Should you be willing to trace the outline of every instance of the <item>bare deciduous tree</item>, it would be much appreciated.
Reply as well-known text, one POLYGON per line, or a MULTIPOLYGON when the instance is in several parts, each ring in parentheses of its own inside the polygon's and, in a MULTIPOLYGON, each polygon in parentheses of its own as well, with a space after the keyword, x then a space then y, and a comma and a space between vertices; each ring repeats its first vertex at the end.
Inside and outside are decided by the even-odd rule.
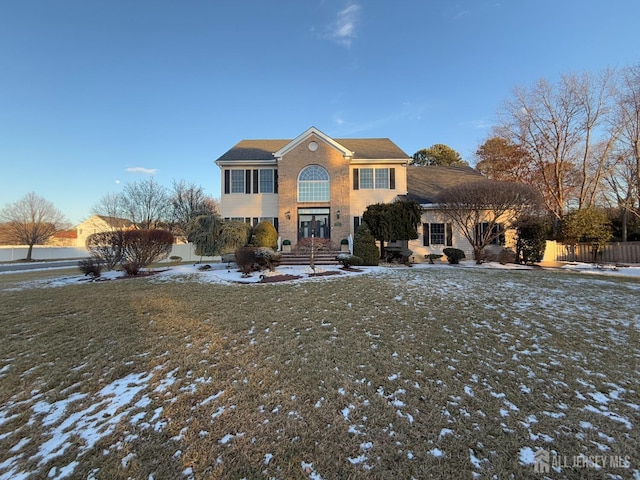
POLYGON ((513 99, 507 100, 499 113, 500 124, 496 131, 499 136, 524 149, 527 153, 531 163, 527 181, 534 185, 543 196, 547 208, 559 221, 563 218, 566 210, 572 203, 579 208, 591 206, 602 187, 607 166, 617 135, 617 130, 608 120, 614 96, 613 73, 608 70, 596 76, 588 75, 565 75, 556 86, 541 78, 532 89, 516 88, 513 99))
POLYGON ((167 189, 163 186, 157 183, 153 178, 149 178, 148 180, 144 181, 129 183, 124 186, 120 198, 122 215, 133 222, 138 228, 145 229, 154 229, 161 228, 167 225, 169 219, 170 209, 170 198, 167 189))
MULTIPOLYGON (((91 212, 93 215, 97 215, 115 219, 123 217, 124 214, 120 195, 113 193, 109 193, 105 195, 92 207, 91 212)), ((114 222, 114 228, 118 228, 116 226, 114 222)))
POLYGON ((543 205, 539 194, 534 188, 520 183, 489 180, 481 180, 462 184, 447 188, 439 193, 435 200, 442 212, 462 233, 473 248, 474 258, 477 263, 481 263, 483 250, 505 229, 511 228, 514 223, 525 214, 538 210, 543 205), (486 228, 479 228, 483 223, 486 228))
POLYGON ((174 179, 171 195, 172 221, 180 234, 185 235, 187 225, 195 218, 202 215, 219 215, 219 207, 216 200, 206 195, 201 187, 199 187, 192 183, 188 184, 184 180, 176 181, 174 179))
POLYGON ((614 189, 620 205, 623 209, 623 213, 632 212, 636 217, 640 217, 640 64, 626 68, 622 72, 619 98, 617 106, 617 121, 621 128, 620 141, 620 153, 617 157, 618 161, 615 165, 616 169, 610 177, 609 182, 614 189))
POLYGON ((68 226, 68 222, 63 213, 50 202, 33 192, 30 192, 21 199, 4 207, 0 212, 0 221, 6 224, 6 234, 13 244, 29 246, 26 260, 31 261, 33 246, 37 244, 42 244, 58 230, 68 226))

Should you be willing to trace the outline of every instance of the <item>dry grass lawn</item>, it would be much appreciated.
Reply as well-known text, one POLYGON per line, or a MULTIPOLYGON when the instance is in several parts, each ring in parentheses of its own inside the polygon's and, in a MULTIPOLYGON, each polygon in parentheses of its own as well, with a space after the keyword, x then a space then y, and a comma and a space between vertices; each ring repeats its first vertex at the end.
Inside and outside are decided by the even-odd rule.
POLYGON ((497 271, 442 267, 389 270, 383 274, 330 278, 322 281, 255 285, 230 285, 201 282, 195 277, 156 277, 53 287, 33 281, 39 274, 0 275, 0 478, 142 479, 217 478, 335 479, 340 478, 545 478, 534 471, 530 453, 544 447, 569 462, 551 470, 548 478, 638 478, 640 469, 640 321, 638 281, 539 271, 497 271), (572 467, 573 457, 579 455, 624 458, 629 465, 572 467))

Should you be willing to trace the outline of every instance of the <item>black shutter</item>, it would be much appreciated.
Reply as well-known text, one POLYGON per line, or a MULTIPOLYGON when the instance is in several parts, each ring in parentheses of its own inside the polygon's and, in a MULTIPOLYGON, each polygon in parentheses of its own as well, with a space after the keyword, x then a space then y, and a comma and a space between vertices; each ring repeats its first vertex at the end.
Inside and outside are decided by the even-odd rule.
POLYGON ((452 224, 450 223, 446 223, 445 225, 446 239, 446 245, 448 246, 452 246, 452 224))
POLYGON ((359 169, 355 168, 353 170, 353 190, 358 190, 359 188, 359 169))
POLYGON ((391 190, 395 190, 395 168, 390 168, 389 175, 389 180, 390 184, 389 187, 391 190))
POLYGON ((259 170, 255 169, 253 171, 253 193, 255 194, 259 193, 259 170))
POLYGON ((277 232, 279 227, 278 217, 273 218, 274 222, 273 224, 277 232))
POLYGON ((427 222, 422 224, 423 245, 424 246, 429 246, 430 244, 430 226, 427 222))
POLYGON ((354 218, 354 234, 360 225, 360 217, 356 216, 354 218))
POLYGON ((224 193, 229 195, 230 191, 230 170, 225 168, 224 173, 224 193))
POLYGON ((278 171, 276 168, 274 171, 274 193, 278 193, 278 171))
POLYGON ((245 193, 250 195, 251 191, 251 170, 247 169, 246 171, 245 169, 245 193))

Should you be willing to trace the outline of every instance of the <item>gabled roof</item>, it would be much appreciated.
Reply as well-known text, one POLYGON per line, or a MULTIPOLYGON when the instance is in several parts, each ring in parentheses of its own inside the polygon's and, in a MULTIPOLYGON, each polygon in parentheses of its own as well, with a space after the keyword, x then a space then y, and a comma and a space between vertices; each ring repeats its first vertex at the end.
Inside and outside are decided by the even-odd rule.
POLYGON ((89 222, 93 219, 98 219, 100 220, 109 226, 115 228, 127 228, 133 226, 133 222, 127 219, 116 217, 101 215, 93 215, 79 225, 85 224, 83 223, 89 222))
POLYGON ((353 153, 353 160, 370 160, 385 159, 408 160, 412 158, 388 138, 359 138, 331 139, 313 127, 294 139, 248 140, 242 140, 216 160, 216 164, 237 163, 256 161, 266 162, 270 161, 275 162, 275 153, 286 153, 289 146, 294 146, 312 133, 327 139, 327 141, 347 154, 353 153))
POLYGON ((407 198, 415 201, 422 205, 433 203, 436 195, 446 188, 465 183, 482 180, 484 176, 476 170, 467 166, 407 166, 407 198))
POLYGON ((320 140, 341 153, 346 158, 352 158, 354 153, 332 138, 322 132, 315 127, 311 127, 305 131, 282 148, 275 152, 274 156, 279 160, 287 153, 302 143, 306 142, 312 138, 320 140))

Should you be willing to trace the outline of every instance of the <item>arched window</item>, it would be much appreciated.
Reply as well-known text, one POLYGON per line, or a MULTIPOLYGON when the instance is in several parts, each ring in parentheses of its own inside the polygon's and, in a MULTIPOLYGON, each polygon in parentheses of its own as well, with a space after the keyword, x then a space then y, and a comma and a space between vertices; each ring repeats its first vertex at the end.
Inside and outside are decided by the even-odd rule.
POLYGON ((322 167, 318 165, 311 165, 304 168, 300 173, 298 179, 298 202, 328 202, 330 199, 330 182, 328 172, 322 167))

